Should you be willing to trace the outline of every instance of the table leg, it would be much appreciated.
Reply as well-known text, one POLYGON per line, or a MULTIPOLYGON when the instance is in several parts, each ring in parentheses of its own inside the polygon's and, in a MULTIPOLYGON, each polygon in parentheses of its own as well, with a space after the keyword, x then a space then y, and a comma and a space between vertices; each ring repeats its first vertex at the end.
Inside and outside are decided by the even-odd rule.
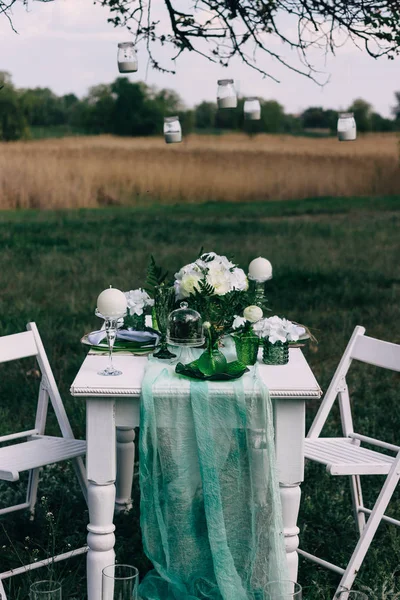
POLYGON ((303 399, 290 398, 274 399, 274 421, 276 454, 283 515, 284 534, 290 580, 297 581, 298 569, 298 557, 297 550, 299 543, 299 529, 297 525, 301 494, 300 485, 304 478, 304 449, 305 427, 305 403, 303 399))
POLYGON ((89 519, 87 543, 89 547, 87 558, 87 582, 88 600, 102 600, 102 569, 115 561, 114 546, 115 542, 113 518, 115 501, 116 456, 115 413, 114 399, 104 399, 88 398, 86 404, 87 434, 87 454, 86 463, 88 479, 88 497, 89 519))
POLYGON ((115 505, 115 511, 118 512, 129 510, 132 506, 131 496, 133 479, 135 452, 135 447, 134 443, 135 437, 135 433, 134 429, 126 427, 117 427, 116 432, 117 447, 116 445, 117 461, 116 498, 115 505))

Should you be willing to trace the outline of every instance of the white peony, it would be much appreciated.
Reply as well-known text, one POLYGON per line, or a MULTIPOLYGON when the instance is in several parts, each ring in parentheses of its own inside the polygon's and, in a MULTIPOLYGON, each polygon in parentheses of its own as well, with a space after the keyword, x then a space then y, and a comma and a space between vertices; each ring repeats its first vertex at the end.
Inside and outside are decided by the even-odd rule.
POLYGON ((143 314, 145 308, 150 307, 154 305, 154 300, 141 288, 135 290, 131 290, 124 293, 127 300, 127 304, 129 311, 130 315, 134 315, 134 314, 139 316, 143 314))
POLYGON ((175 281, 174 285, 177 299, 187 298, 194 290, 199 288, 199 281, 203 278, 203 274, 201 269, 196 263, 192 263, 183 267, 179 272, 175 274, 175 281))
POLYGON ((208 271, 206 277, 207 283, 213 287, 216 295, 224 295, 229 292, 232 288, 231 282, 230 271, 225 268, 219 261, 214 260, 207 264, 208 271))
POLYGON ((237 268, 236 268, 231 272, 231 276, 232 288, 239 291, 246 291, 248 288, 248 279, 243 269, 237 268))

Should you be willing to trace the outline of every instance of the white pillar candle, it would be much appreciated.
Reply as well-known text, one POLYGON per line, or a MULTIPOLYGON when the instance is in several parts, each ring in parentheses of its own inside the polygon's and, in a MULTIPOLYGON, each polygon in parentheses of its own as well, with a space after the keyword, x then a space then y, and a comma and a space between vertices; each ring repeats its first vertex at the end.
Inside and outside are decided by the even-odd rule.
POLYGON ((97 308, 100 314, 106 317, 118 318, 124 316, 127 310, 127 300, 125 294, 119 290, 111 287, 106 289, 98 296, 97 303, 97 308))
POLYGON ((272 278, 272 267, 271 263, 266 258, 259 257, 251 261, 249 265, 249 269, 248 273, 249 279, 251 279, 259 282, 263 282, 272 278))

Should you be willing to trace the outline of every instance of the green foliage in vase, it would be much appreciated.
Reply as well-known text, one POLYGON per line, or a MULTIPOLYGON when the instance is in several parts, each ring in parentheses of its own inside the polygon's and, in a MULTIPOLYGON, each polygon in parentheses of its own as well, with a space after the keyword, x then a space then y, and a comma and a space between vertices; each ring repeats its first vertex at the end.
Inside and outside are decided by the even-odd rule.
POLYGON ((151 255, 149 264, 147 270, 146 279, 144 287, 145 290, 153 299, 154 297, 155 288, 165 283, 168 276, 168 271, 164 271, 163 268, 157 265, 153 255, 151 255))

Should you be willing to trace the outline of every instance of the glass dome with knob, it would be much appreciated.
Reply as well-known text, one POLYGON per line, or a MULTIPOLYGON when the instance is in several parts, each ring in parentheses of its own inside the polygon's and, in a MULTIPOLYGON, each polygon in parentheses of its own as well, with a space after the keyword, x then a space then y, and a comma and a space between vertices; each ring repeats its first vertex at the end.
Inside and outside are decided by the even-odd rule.
POLYGON ((167 332, 167 343, 173 345, 178 346, 197 347, 201 346, 205 343, 205 339, 201 315, 195 310, 188 307, 188 302, 181 302, 180 307, 170 313, 168 321, 167 332))

